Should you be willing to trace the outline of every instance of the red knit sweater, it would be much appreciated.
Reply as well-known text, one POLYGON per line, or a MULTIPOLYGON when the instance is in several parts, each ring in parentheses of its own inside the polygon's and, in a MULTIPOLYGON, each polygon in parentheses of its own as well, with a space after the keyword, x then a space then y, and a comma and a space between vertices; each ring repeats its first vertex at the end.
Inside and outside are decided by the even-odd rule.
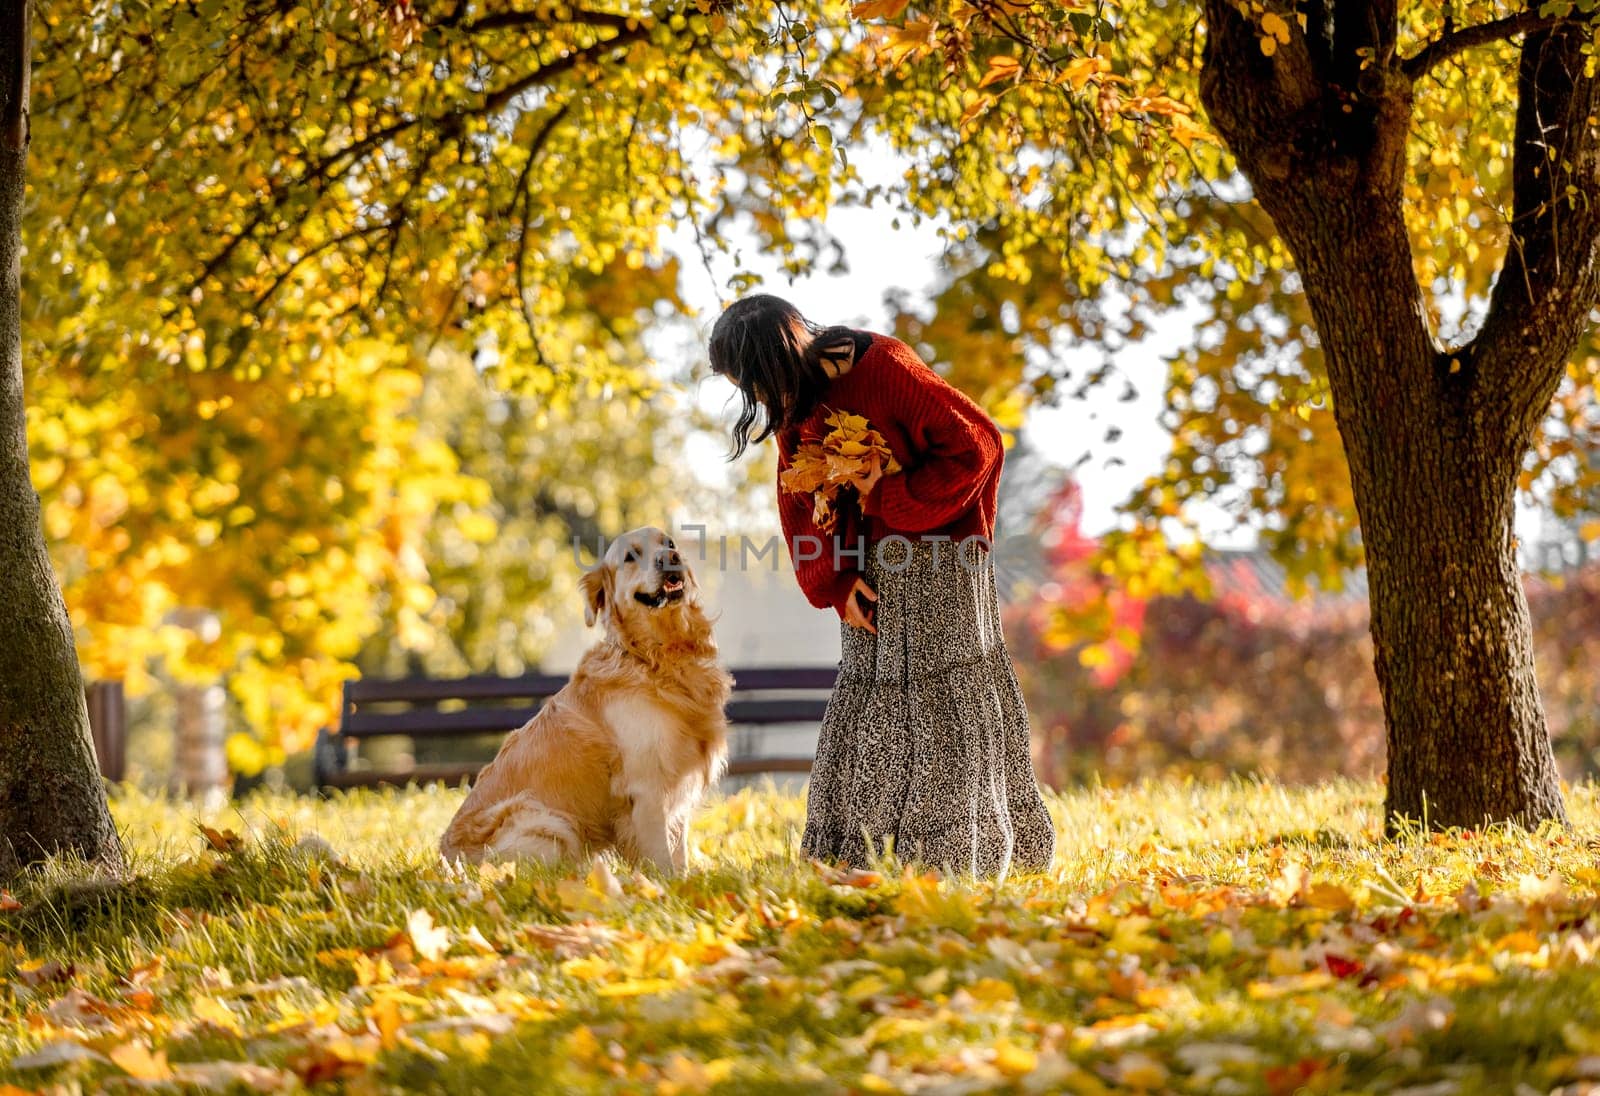
POLYGON ((892 337, 873 335, 870 347, 859 354, 852 368, 833 380, 818 407, 804 422, 777 432, 780 476, 803 439, 820 437, 827 431, 823 421, 834 411, 845 410, 862 416, 884 437, 902 471, 881 478, 860 509, 841 500, 835 529, 826 535, 813 523, 811 498, 778 489, 780 520, 799 584, 813 606, 834 608, 843 618, 846 599, 865 562, 852 554, 863 537, 869 553, 878 541, 896 534, 912 540, 946 535, 957 543, 974 534, 992 541, 1003 449, 1000 431, 978 405, 935 373, 909 346, 892 337))

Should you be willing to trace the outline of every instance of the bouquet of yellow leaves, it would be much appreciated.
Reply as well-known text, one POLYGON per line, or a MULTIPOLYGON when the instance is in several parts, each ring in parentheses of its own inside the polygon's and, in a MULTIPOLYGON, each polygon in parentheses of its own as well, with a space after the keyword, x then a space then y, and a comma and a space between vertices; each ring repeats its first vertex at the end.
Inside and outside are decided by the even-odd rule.
POLYGON ((882 435, 872 428, 865 417, 836 410, 826 418, 827 431, 820 440, 807 440, 797 447, 786 470, 780 476, 780 485, 786 493, 811 494, 813 502, 813 522, 823 531, 831 530, 835 524, 838 492, 843 488, 855 489, 858 481, 867 479, 875 464, 883 475, 897 473, 900 468, 882 435))

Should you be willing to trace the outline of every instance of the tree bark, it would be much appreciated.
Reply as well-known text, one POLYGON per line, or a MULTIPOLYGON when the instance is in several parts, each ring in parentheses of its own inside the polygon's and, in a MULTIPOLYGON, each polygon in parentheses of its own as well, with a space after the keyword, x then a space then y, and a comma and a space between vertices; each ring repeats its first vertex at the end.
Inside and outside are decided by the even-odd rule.
POLYGON ((1514 501, 1521 451, 1485 447, 1448 415, 1434 424, 1403 465, 1366 456, 1352 461, 1367 551, 1375 661, 1387 721, 1387 814, 1391 829, 1403 818, 1434 826, 1480 827, 1489 822, 1512 821, 1529 825, 1566 818, 1535 671, 1531 624, 1513 532, 1514 501))
POLYGON ((122 849, 110 815, 92 750, 85 695, 71 627, 42 536, 38 499, 31 483, 27 443, 20 328, 20 235, 28 138, 28 73, 31 57, 28 3, 12 0, 0 11, 0 879, 53 854, 72 854, 117 870, 122 866, 122 849))
POLYGON ((1545 163, 1549 143, 1572 153, 1572 172, 1593 171, 1578 137, 1594 104, 1592 81, 1583 82, 1580 32, 1530 37, 1519 84, 1535 187, 1518 199, 1524 245, 1503 272, 1496 298, 1510 294, 1509 277, 1524 296, 1513 305, 1494 306, 1478 341, 1446 350, 1429 329, 1401 206, 1413 81, 1396 55, 1396 13, 1386 0, 1321 7, 1303 30, 1290 10, 1291 40, 1270 56, 1261 52, 1258 29, 1228 0, 1209 0, 1202 91, 1207 109, 1292 254, 1315 318, 1367 553, 1375 658, 1388 729, 1387 821, 1470 827, 1509 820, 1529 825, 1566 818, 1534 670, 1531 628, 1512 531, 1516 482, 1521 462, 1595 299, 1595 239, 1585 213, 1562 209, 1562 250, 1545 244, 1538 222, 1565 187, 1545 163), (1573 126, 1573 142, 1550 127, 1558 116, 1573 126))

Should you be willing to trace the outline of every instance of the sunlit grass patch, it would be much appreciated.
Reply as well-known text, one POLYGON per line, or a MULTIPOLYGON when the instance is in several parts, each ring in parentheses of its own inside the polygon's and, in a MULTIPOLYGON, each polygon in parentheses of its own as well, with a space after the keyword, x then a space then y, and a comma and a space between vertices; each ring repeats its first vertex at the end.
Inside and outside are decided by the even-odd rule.
POLYGON ((438 863, 433 844, 460 799, 457 790, 363 793, 323 801, 264 796, 199 819, 189 806, 125 793, 113 806, 133 854, 134 879, 109 885, 62 865, 0 902, 0 1080, 26 1089, 152 1081, 222 1090, 340 1085, 358 1090, 625 1092, 970 1090, 1259 1092, 1395 1090, 1509 1092, 1522 1083, 1542 1092, 1600 1074, 1600 981, 1596 968, 1595 792, 1573 791, 1574 830, 1380 838, 1380 789, 1350 782, 1300 789, 1250 782, 1210 785, 1169 782, 1052 797, 1061 848, 1051 873, 994 884, 943 880, 886 863, 831 870, 795 860, 804 801, 773 792, 746 792, 710 804, 694 830, 699 852, 689 878, 667 881, 614 862, 563 871, 507 866, 457 871, 438 863))

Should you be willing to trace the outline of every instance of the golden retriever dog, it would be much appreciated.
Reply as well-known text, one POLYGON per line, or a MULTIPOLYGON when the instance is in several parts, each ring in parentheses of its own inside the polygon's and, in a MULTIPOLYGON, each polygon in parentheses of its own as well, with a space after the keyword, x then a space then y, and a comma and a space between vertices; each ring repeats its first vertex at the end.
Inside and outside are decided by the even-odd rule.
POLYGON ((700 604, 698 584, 669 535, 647 526, 613 541, 599 565, 582 578, 587 624, 603 623, 605 638, 585 653, 570 680, 527 724, 512 733, 480 776, 442 838, 441 851, 448 860, 521 859, 551 862, 613 849, 630 859, 650 862, 666 873, 679 874, 687 868, 687 819, 702 793, 718 778, 726 757, 726 704, 732 677, 718 665, 711 625, 700 604))

